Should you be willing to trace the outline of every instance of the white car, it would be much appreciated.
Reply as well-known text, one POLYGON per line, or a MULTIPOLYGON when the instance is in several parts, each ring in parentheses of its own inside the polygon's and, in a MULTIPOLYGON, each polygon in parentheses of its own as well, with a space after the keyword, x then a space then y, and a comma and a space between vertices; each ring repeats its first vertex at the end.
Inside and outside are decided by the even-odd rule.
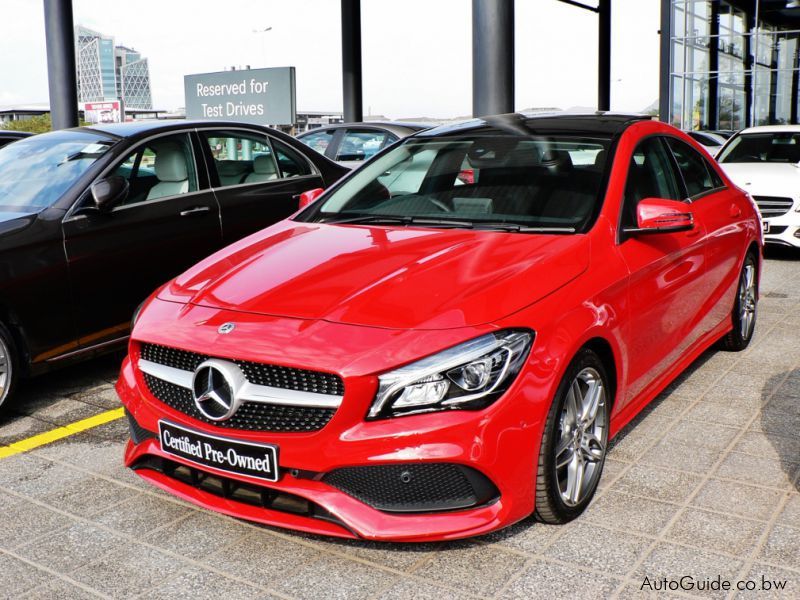
POLYGON ((762 218, 766 243, 800 248, 800 125, 775 125, 748 128, 734 135, 726 144, 717 156, 717 160, 728 175, 738 186, 750 193, 758 206, 762 218))
POLYGON ((692 130, 684 132, 700 144, 714 157, 726 141, 725 137, 716 133, 707 131, 699 131, 692 130))

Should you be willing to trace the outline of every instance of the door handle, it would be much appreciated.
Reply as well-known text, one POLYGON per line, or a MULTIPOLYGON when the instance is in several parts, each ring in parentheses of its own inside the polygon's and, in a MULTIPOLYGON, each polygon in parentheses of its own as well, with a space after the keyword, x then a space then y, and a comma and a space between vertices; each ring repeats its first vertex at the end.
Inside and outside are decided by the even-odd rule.
POLYGON ((183 217, 188 216, 197 215, 207 213, 211 210, 209 206, 196 206, 198 207, 193 207, 179 212, 179 215, 183 217))
POLYGON ((740 208, 736 205, 732 204, 729 210, 730 217, 733 218, 737 218, 741 216, 742 212, 740 208))

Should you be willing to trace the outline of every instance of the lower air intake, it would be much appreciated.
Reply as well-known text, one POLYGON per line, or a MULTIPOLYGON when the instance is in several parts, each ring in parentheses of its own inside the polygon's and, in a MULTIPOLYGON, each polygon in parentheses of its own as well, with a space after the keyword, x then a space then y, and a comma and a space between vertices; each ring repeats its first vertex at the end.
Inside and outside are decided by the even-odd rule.
POLYGON ((322 507, 302 497, 273 489, 245 483, 229 478, 216 475, 163 458, 151 455, 145 455, 132 466, 133 470, 147 469, 159 472, 173 479, 219 497, 257 507, 333 522, 347 529, 345 524, 322 507))
POLYGON ((386 465, 340 468, 326 474, 322 481, 381 511, 407 513, 438 512, 472 508, 488 504, 499 497, 499 492, 492 482, 478 471, 464 465, 444 463, 418 463, 414 464, 386 465))

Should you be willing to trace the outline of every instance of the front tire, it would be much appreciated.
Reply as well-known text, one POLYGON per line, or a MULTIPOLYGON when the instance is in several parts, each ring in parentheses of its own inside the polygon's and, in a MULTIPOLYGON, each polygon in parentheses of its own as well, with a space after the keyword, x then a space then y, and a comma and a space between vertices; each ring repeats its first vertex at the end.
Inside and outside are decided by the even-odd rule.
POLYGON ((746 257, 741 272, 732 314, 732 329, 722 340, 723 349, 729 351, 741 351, 747 348, 753 336, 757 314, 757 259, 751 251, 746 257))
POLYGON ((557 524, 569 522, 581 514, 589 504, 596 491, 603 467, 607 450, 611 390, 604 365, 597 355, 589 349, 583 349, 572 360, 558 388, 545 425, 539 459, 536 486, 536 518, 544 523, 557 524))
POLYGON ((15 344, 12 335, 2 322, 0 322, 0 412, 3 412, 9 405, 16 389, 18 387, 19 375, 19 370, 15 344))

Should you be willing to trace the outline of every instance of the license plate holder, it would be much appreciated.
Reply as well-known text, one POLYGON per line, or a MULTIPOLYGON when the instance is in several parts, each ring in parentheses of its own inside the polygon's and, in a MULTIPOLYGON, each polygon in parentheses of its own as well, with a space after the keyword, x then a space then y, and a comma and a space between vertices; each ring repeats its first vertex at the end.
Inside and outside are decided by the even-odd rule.
POLYGON ((250 477, 270 482, 278 481, 280 475, 278 463, 279 449, 277 445, 248 442, 203 433, 163 420, 159 420, 159 442, 161 450, 165 453, 185 460, 202 467, 207 467, 228 473, 250 477))

